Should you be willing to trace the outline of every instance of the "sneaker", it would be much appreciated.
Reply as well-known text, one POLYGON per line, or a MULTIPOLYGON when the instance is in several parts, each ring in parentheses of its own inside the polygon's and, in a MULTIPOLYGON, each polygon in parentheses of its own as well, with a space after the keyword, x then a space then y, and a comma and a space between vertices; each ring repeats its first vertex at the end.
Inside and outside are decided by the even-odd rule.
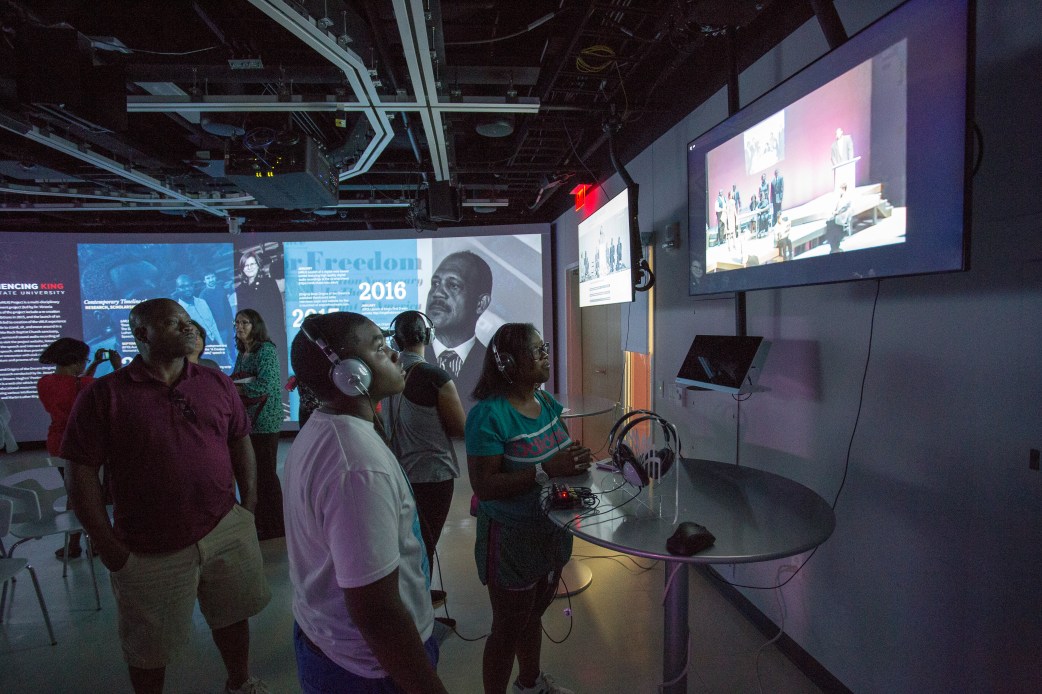
POLYGON ((572 690, 557 685, 551 677, 542 671, 533 687, 522 687, 519 681, 515 680, 513 684, 513 691, 517 694, 575 694, 572 690))
POLYGON ((444 604, 447 596, 445 591, 436 589, 432 589, 430 592, 431 602, 433 607, 438 607, 444 604))
POLYGON ((264 682, 258 678, 251 676, 238 688, 232 689, 226 685, 224 690, 225 694, 270 694, 270 691, 264 682))

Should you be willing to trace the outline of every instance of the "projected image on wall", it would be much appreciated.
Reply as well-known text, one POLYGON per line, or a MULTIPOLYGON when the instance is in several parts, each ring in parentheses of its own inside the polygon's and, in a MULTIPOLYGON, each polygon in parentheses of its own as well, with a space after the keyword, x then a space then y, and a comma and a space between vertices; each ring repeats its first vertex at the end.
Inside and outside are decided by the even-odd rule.
POLYGON ((233 248, 230 243, 202 243, 198 244, 80 244, 78 248, 82 309, 83 337, 93 352, 100 348, 116 350, 128 361, 138 352, 129 327, 129 312, 136 304, 147 298, 167 297, 176 300, 207 333, 207 346, 203 355, 218 363, 229 374, 234 361, 234 346, 228 339, 230 306, 225 310, 229 297, 209 290, 206 279, 227 278, 231 276, 233 248))
POLYGON ((904 243, 906 239, 906 41, 901 41, 706 153, 706 271, 710 273, 904 243))
MULTIPOLYGON (((236 248, 236 263, 234 279, 234 294, 231 303, 235 310, 254 309, 263 317, 269 335, 273 336, 277 344, 290 344, 286 340, 286 328, 283 295, 285 290, 283 244, 275 241, 253 243, 236 248)), ((232 319, 227 324, 232 326, 232 319)))
MULTIPOLYGON (((447 364, 466 407, 472 402, 470 395, 492 334, 505 322, 529 322, 544 331, 544 232, 416 239, 411 233, 407 238, 331 240, 272 233, 244 234, 228 242, 228 235, 105 235, 105 242, 79 242, 75 235, 54 235, 46 245, 22 241, 26 235, 0 234, 0 398, 11 414, 11 428, 18 441, 44 440, 49 420, 36 395, 36 381, 55 367, 39 364, 39 355, 48 344, 63 336, 84 340, 90 348, 118 350, 125 365, 138 353, 129 326, 129 311, 142 300, 163 297, 176 300, 208 333, 204 355, 230 375, 237 357, 233 325, 236 312, 250 307, 261 314, 279 358, 285 428, 295 428, 299 394, 282 387, 290 381, 288 350, 306 315, 339 311, 361 312, 385 329, 404 310, 424 310, 435 324, 435 338, 427 357, 430 362, 447 364)), ((106 361, 95 372, 100 378, 111 370, 106 361)))
MULTIPOLYGON (((427 350, 427 361, 440 365, 453 375, 465 410, 474 402, 470 395, 480 373, 486 349, 496 329, 505 322, 531 322, 542 331, 543 317, 541 235, 524 235, 366 241, 317 241, 285 243, 287 332, 291 340, 308 314, 347 311, 363 313, 382 327, 389 328, 394 317, 405 310, 423 310, 434 324, 434 340, 427 350)), ((296 411, 297 393, 290 395, 290 410, 296 411)))
MULTIPOLYGON (((542 255, 541 237, 531 234, 430 239, 430 261, 419 277, 420 308, 429 315, 435 327, 434 341, 425 353, 428 361, 438 364, 453 374, 464 409, 468 411, 474 402, 472 392, 480 374, 487 348, 495 331, 503 324, 509 322, 531 323, 545 336, 549 335, 544 329, 542 255)), ((421 240, 418 250, 421 255, 428 253, 421 240)))
MULTIPOLYGON (((14 431, 18 426, 19 405, 26 403, 37 403, 37 382, 42 376, 54 372, 54 365, 42 365, 38 359, 44 349, 62 336, 82 336, 79 283, 75 246, 36 242, 18 241, 0 244, 0 362, 0 403, 10 411, 10 428, 14 431)), ((34 429, 45 435, 49 418, 40 405, 37 410, 25 413, 25 418, 34 425, 34 429)), ((98 376, 111 368, 105 363, 98 367, 98 376)))

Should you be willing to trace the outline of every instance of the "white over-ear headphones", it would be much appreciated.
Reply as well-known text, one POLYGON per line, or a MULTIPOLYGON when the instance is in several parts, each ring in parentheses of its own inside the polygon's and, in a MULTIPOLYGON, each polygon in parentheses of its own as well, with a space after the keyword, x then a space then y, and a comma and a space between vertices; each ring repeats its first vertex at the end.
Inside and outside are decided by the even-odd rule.
POLYGON ((649 484, 652 479, 660 479, 666 475, 680 456, 680 438, 674 425, 653 411, 638 409, 623 414, 613 426, 609 433, 608 451, 616 468, 623 476, 627 482, 639 489, 649 484), (662 430, 666 445, 658 449, 650 447, 645 451, 639 452, 626 442, 626 434, 643 422, 657 422, 662 430))
POLYGON ((305 318, 301 326, 301 330, 310 341, 320 348, 332 365, 329 375, 330 380, 337 389, 346 396, 355 397, 367 394, 372 381, 372 373, 368 366, 362 360, 355 358, 342 359, 328 344, 317 325, 319 314, 314 314, 305 318))

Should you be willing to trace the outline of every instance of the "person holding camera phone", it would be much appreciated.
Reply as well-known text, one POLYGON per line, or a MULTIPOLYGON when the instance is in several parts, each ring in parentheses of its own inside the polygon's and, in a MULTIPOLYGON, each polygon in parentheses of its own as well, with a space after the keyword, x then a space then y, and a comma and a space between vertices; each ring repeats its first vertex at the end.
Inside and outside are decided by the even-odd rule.
MULTIPOLYGON (((115 350, 97 349, 92 360, 88 365, 90 349, 86 343, 74 338, 62 337, 47 347, 39 357, 40 363, 55 366, 55 371, 40 378, 37 384, 38 397, 51 418, 46 441, 48 456, 58 457, 61 443, 73 405, 79 393, 94 380, 94 374, 99 365, 107 359, 115 371, 121 367, 120 355, 115 350)), ((69 558, 81 557, 80 533, 70 534, 68 541, 69 558)), ((65 547, 55 550, 55 557, 64 559, 65 547)), ((64 469, 59 468, 59 472, 64 476, 64 469)))

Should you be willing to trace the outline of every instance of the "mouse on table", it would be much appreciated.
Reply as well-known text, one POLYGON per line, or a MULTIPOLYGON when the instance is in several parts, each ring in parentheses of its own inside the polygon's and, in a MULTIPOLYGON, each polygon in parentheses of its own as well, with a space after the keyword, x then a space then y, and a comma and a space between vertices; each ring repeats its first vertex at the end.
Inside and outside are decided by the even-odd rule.
POLYGON ((686 521, 680 523, 673 534, 667 539, 666 544, 667 549, 671 554, 689 556, 697 553, 713 545, 716 537, 703 526, 694 522, 686 521))

